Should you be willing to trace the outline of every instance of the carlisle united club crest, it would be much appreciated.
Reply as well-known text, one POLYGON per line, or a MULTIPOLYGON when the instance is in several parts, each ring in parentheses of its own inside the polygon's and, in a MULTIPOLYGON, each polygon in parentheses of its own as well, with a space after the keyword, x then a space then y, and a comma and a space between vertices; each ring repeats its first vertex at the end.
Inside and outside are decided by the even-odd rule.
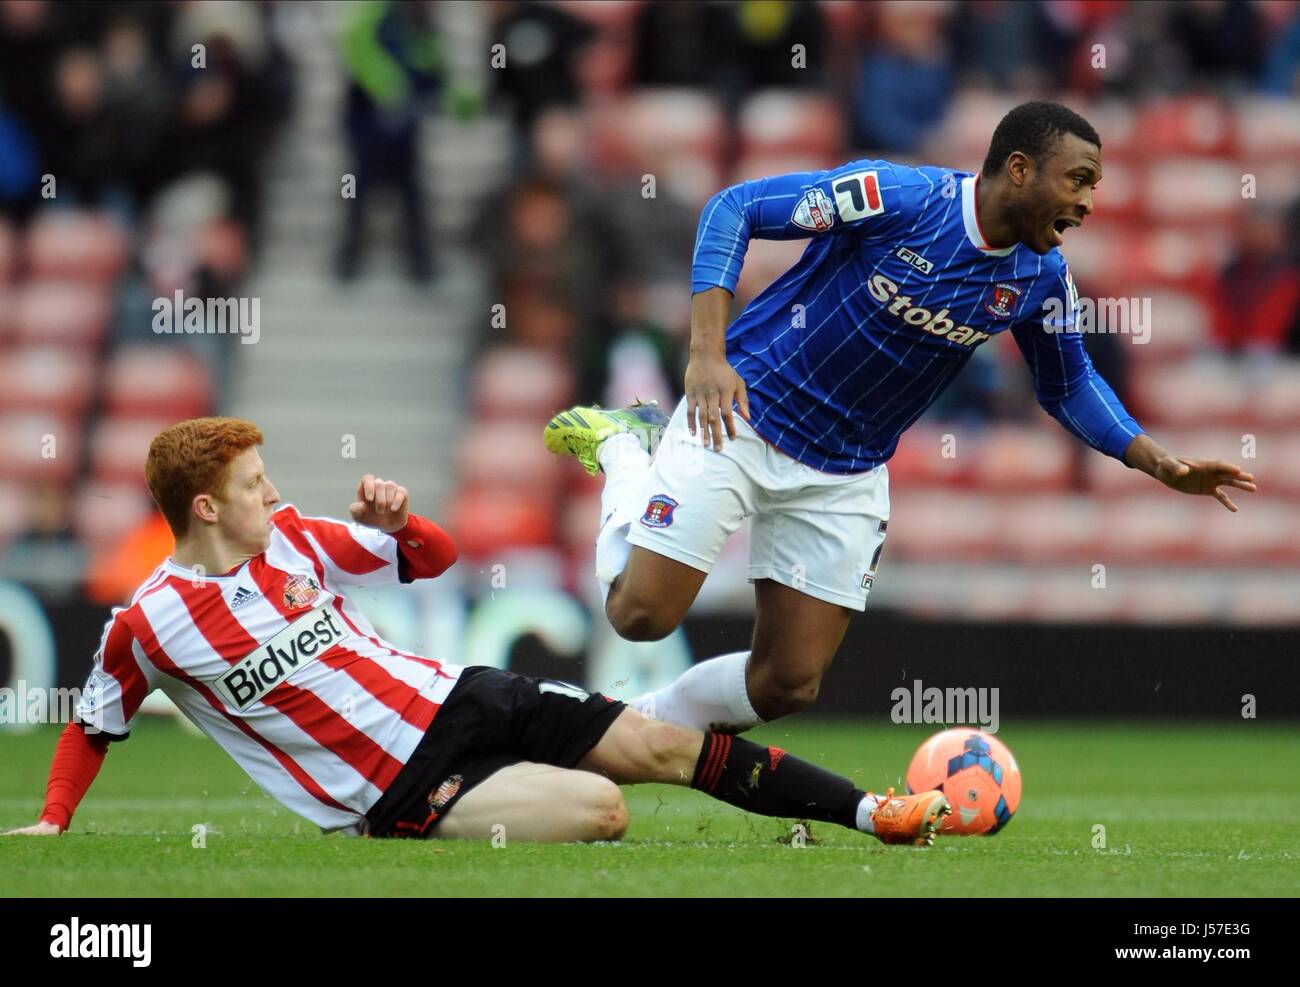
POLYGON ((1022 290, 1014 284, 1006 282, 995 284, 989 299, 985 304, 986 311, 993 316, 1000 318, 1009 318, 1012 314, 1022 290))
POLYGON ((290 609, 297 609, 313 605, 320 594, 320 588, 317 582, 310 576, 302 574, 291 574, 285 582, 283 599, 285 606, 290 609))
POLYGON ((653 528, 665 528, 671 525, 673 520, 673 513, 679 502, 663 494, 658 494, 651 497, 640 523, 653 528))

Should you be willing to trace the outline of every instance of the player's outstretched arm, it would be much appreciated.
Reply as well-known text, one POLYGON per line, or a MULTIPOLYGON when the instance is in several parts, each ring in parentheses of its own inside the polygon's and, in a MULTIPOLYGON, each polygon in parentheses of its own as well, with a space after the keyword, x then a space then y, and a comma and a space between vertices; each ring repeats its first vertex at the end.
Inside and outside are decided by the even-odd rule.
POLYGON ((46 795, 46 802, 39 821, 34 825, 9 831, 2 834, 7 836, 34 835, 38 836, 59 835, 68 828, 73 814, 100 770, 109 745, 107 738, 102 734, 91 737, 80 723, 69 723, 61 735, 52 761, 46 795))
POLYGON ((1238 465, 1221 460, 1207 460, 1173 455, 1144 433, 1134 438, 1125 451, 1123 461, 1129 466, 1147 473, 1174 490, 1193 495, 1211 495, 1230 511, 1236 512, 1239 508, 1222 488, 1230 487, 1250 492, 1257 490, 1253 475, 1245 471, 1238 465))

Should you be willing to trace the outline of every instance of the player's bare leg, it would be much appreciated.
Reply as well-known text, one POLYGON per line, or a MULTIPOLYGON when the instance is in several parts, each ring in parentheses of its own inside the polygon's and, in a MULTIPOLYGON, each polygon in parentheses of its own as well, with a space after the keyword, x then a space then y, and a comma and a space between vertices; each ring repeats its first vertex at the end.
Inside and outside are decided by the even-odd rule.
POLYGON ((769 579, 755 580, 756 617, 752 649, 746 675, 747 692, 754 709, 764 722, 800 711, 816 699, 822 678, 844 638, 854 610, 818 599, 769 579))
POLYGON ((870 833, 885 843, 925 845, 933 842, 942 816, 952 810, 940 792, 895 797, 890 789, 881 797, 857 789, 852 782, 774 747, 762 746, 728 734, 704 732, 647 718, 630 708, 624 710, 578 766, 624 784, 652 782, 689 786, 754 814, 825 821, 870 833))
POLYGON ((737 733, 804 708, 816 698, 823 675, 841 643, 853 611, 815 598, 770 580, 755 580, 757 614, 751 651, 727 654, 696 663, 669 685, 631 700, 629 704, 648 717, 698 729, 737 733))
POLYGON ((665 638, 680 625, 702 586, 707 573, 639 546, 632 546, 626 567, 612 582, 606 602, 606 614, 617 633, 625 639, 635 641, 653 641, 665 638))
POLYGON ((431 835, 439 838, 489 840, 501 833, 509 840, 557 842, 582 842, 619 839, 627 829, 628 813, 620 790, 611 780, 590 772, 528 762, 502 768, 461 797, 434 828, 431 835))

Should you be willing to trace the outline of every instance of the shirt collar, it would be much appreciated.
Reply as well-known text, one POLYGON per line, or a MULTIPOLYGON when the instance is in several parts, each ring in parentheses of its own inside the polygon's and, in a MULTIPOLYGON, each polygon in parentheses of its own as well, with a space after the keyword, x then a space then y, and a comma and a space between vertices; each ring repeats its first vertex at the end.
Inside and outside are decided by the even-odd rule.
POLYGON ((1006 248, 996 249, 989 246, 981 231, 976 209, 977 191, 979 175, 962 178, 962 210, 966 234, 969 242, 986 255, 1000 257, 1010 254, 1015 249, 1016 243, 1006 248))

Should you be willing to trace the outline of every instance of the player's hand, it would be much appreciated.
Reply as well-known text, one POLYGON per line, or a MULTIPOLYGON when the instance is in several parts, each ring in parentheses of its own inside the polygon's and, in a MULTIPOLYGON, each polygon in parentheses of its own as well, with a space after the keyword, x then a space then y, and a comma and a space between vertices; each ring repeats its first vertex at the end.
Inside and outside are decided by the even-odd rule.
POLYGON ((45 821, 41 821, 34 825, 0 833, 3 836, 59 836, 62 831, 58 825, 45 821))
POLYGON ((1245 472, 1240 466, 1220 460, 1202 460, 1178 456, 1166 455, 1156 464, 1155 477, 1164 484, 1183 493, 1213 496, 1230 511, 1236 512, 1239 508, 1220 487, 1232 487, 1254 493, 1257 488, 1252 474, 1245 472))
POLYGON ((697 415, 704 445, 711 444, 717 452, 722 448, 724 422, 727 437, 735 440, 736 432, 733 414, 733 402, 738 405, 740 414, 745 420, 749 420, 749 409, 745 382, 724 358, 703 358, 691 357, 685 372, 685 392, 687 400, 687 424, 691 435, 696 435, 697 415))
POLYGON ((393 481, 386 481, 366 473, 359 484, 357 491, 357 501, 351 504, 349 509, 352 519, 357 523, 377 528, 391 534, 406 526, 409 512, 408 491, 393 481))

